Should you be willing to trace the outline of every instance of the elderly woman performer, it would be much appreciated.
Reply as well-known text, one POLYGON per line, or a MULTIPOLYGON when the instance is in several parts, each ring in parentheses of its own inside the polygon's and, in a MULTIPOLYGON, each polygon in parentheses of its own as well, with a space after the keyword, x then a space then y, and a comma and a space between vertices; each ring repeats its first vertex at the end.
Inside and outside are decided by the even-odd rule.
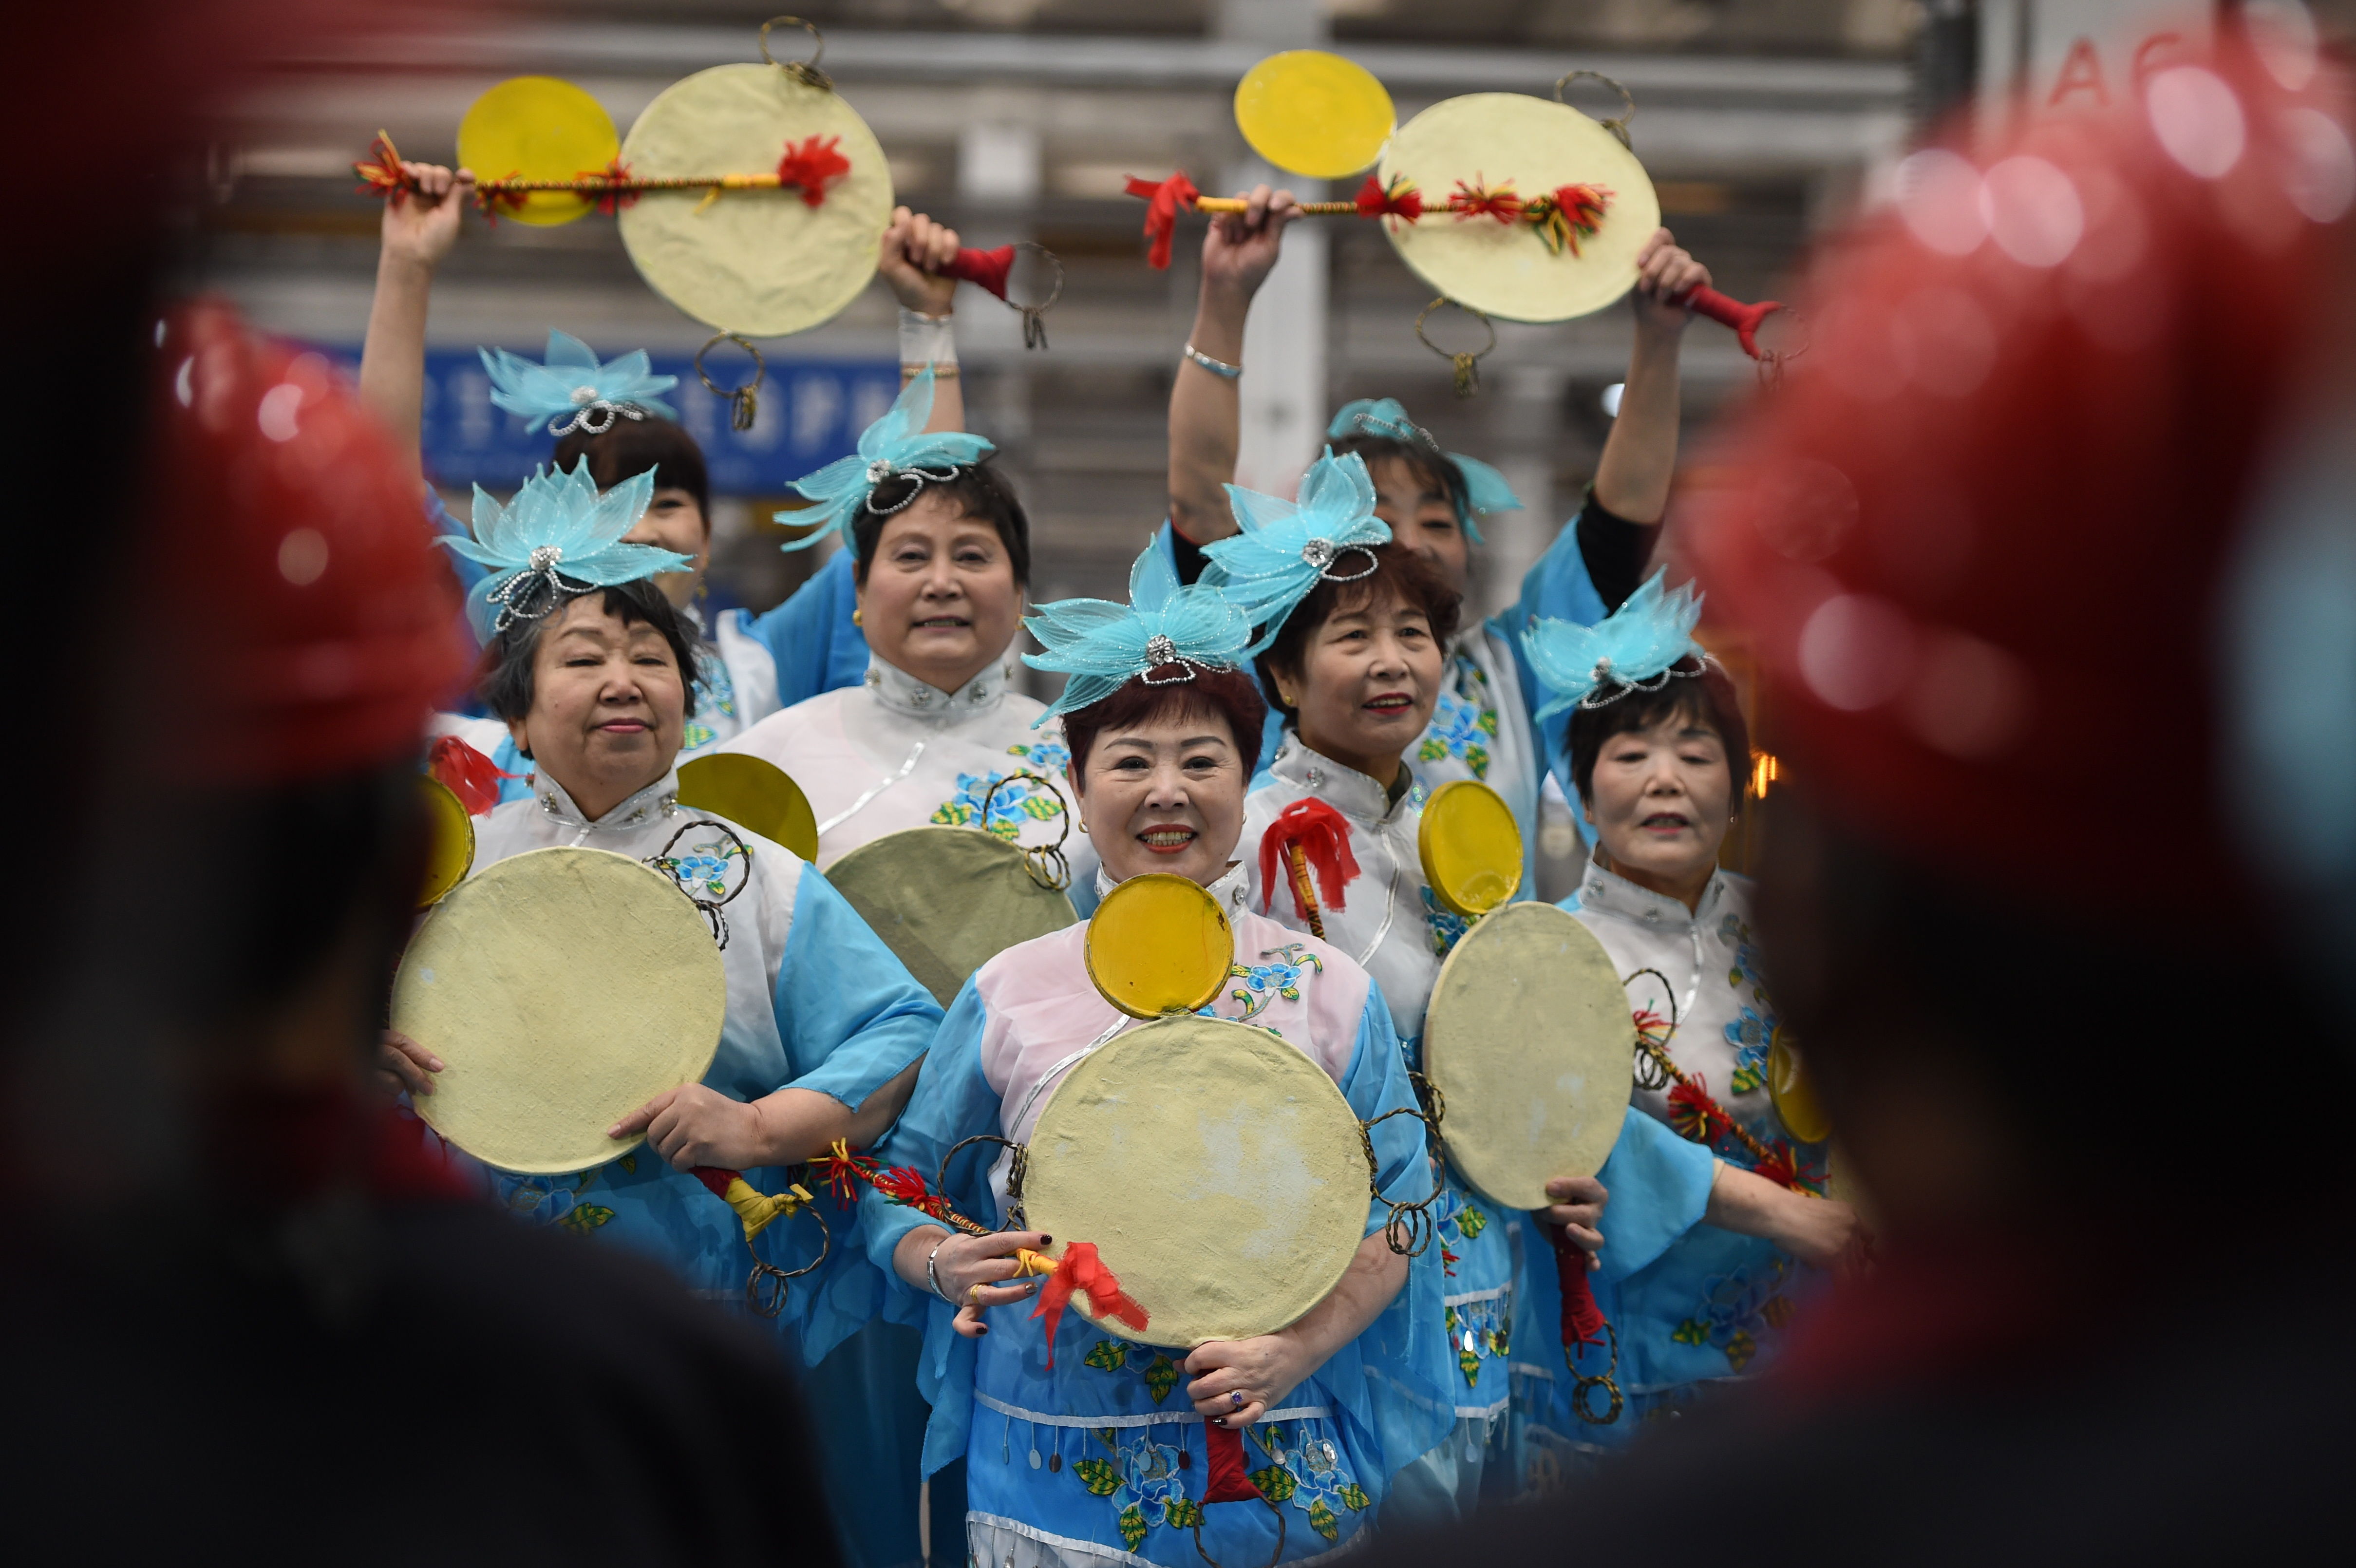
MULTIPOLYGON (((650 575, 681 564, 676 553, 620 541, 646 507, 653 476, 643 475, 600 495, 584 473, 535 477, 508 509, 478 497, 474 538, 448 542, 490 571, 468 598, 487 641, 482 698, 539 768, 531 798, 498 806, 478 827, 475 871, 530 850, 572 844, 667 861, 691 898, 710 899, 713 886, 742 889, 724 908, 726 1010, 716 1058, 701 1081, 662 1094, 610 1130, 616 1140, 645 1133, 648 1149, 563 1177, 487 1176, 509 1209, 653 1254, 701 1294, 740 1301, 749 1264, 738 1219, 688 1172, 697 1165, 739 1169, 757 1189, 778 1190, 788 1167, 844 1137, 861 1143, 879 1135, 905 1101, 939 1009, 849 906, 790 852, 734 823, 680 830, 700 817, 679 807, 675 769, 695 652, 692 635, 650 575)), ((791 1318, 811 1359, 874 1311, 880 1282, 840 1256, 793 1289, 791 1318)), ((389 1037, 384 1063, 414 1095, 432 1093, 436 1042, 389 1037)), ((815 1239, 790 1240, 807 1262, 815 1239)))
MULTIPOLYGON (((1195 1563, 1200 1546, 1219 1563, 1269 1562, 1282 1514, 1284 1560, 1319 1555, 1365 1529, 1393 1473, 1438 1434, 1437 1254, 1411 1261, 1394 1251, 1380 1203, 1371 1206, 1365 1240, 1336 1289, 1291 1326, 1255 1339, 1203 1345, 1175 1360, 1066 1312, 1050 1345, 1029 1307, 1035 1282, 1014 1282, 1016 1249, 1049 1243, 1033 1231, 965 1237, 870 1193, 863 1222, 871 1255, 900 1283, 895 1306, 926 1323, 925 1392, 935 1402, 926 1465, 968 1455, 969 1560, 992 1563, 1195 1563), (1207 1422, 1245 1429, 1244 1454, 1277 1511, 1255 1502, 1203 1506, 1207 1422)), ((1180 588, 1162 555, 1150 550, 1132 573, 1130 607, 1087 601, 1045 607, 1031 624, 1051 651, 1033 662, 1076 673, 1061 702, 1074 750, 1070 779, 1101 862, 1100 886, 1149 872, 1186 877, 1206 887, 1228 912, 1241 983, 1208 1010, 1269 1029, 1325 1070, 1362 1121, 1413 1103, 1387 1008, 1364 970, 1337 950, 1280 927, 1247 908, 1235 854, 1262 706, 1248 677, 1232 666, 1249 633, 1239 614, 1207 587, 1180 588)), ((1081 926, 1004 950, 967 983, 935 1040, 915 1096, 880 1157, 931 1173, 953 1144, 980 1133, 1027 1138, 1037 1109, 1073 1060, 1129 1024, 1090 984, 1081 926)), ((1382 1192, 1409 1202, 1428 1189, 1428 1158, 1419 1122, 1399 1117, 1373 1131, 1382 1192)), ((947 1196, 962 1213, 1001 1219, 1005 1176, 974 1165, 947 1196)))
POLYGON ((1577 893, 1563 902, 1598 938, 1624 978, 1654 1047, 1641 1052, 1633 1110, 1708 1153, 1702 1222, 1648 1259, 1618 1258, 1606 1240, 1603 1301, 1616 1326, 1630 1417, 1612 1429, 1587 1428, 1565 1412, 1553 1423, 1556 1437, 1612 1444, 1642 1420, 1685 1407, 1714 1385, 1763 1367, 1811 1274, 1842 1262, 1861 1236, 1851 1207, 1826 1198, 1823 1129, 1787 1127, 1768 1087, 1769 1058, 1783 1034, 1753 929, 1751 882, 1719 867, 1719 853, 1742 800, 1749 738, 1732 683, 1689 637, 1700 611, 1689 587, 1667 594, 1658 572, 1612 617, 1593 628, 1543 621, 1526 636, 1526 651, 1553 696, 1541 716, 1568 713, 1568 746, 1581 811, 1598 843, 1577 893))

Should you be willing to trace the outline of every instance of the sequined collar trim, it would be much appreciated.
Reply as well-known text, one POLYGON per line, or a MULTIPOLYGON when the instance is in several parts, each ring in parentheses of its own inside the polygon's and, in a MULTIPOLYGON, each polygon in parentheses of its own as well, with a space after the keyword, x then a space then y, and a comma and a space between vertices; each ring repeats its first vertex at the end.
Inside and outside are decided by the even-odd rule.
POLYGON ((1290 728, 1269 768, 1270 774, 1328 802, 1351 819, 1368 823, 1381 823, 1390 819, 1401 806, 1419 808, 1427 792, 1410 770, 1410 785, 1394 803, 1384 787, 1370 777, 1330 759, 1303 746, 1290 728))
POLYGON ((568 826, 588 830, 613 831, 637 827, 659 818, 668 818, 677 811, 678 778, 675 768, 655 782, 628 797, 594 822, 588 821, 566 790, 543 770, 535 779, 535 794, 544 818, 568 826))
POLYGON ((864 679, 866 687, 885 709, 907 717, 939 720, 962 718, 992 711, 1001 705, 1009 688, 1012 671, 1011 660, 1002 657, 955 693, 946 693, 897 669, 871 651, 870 664, 864 679))
POLYGON ((1581 908, 1611 913, 1654 929, 1678 931, 1710 921, 1727 892, 1727 880, 1723 870, 1714 872, 1695 910, 1689 913, 1678 899, 1643 887, 1590 860, 1584 871, 1579 895, 1581 908))
MULTIPOLYGON (((1233 862, 1223 875, 1208 886, 1208 890, 1231 918, 1244 911, 1248 900, 1248 870, 1242 862, 1233 862)), ((1100 863, 1096 872, 1096 889, 1099 901, 1119 885, 1100 863)))

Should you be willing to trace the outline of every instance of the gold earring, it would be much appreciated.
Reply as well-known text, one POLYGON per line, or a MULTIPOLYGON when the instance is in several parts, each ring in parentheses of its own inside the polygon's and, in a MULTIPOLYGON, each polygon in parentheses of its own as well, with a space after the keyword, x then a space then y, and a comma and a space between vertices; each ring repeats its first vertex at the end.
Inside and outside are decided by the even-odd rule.
POLYGON ((863 626, 863 610, 855 607, 851 619, 854 626, 863 626))

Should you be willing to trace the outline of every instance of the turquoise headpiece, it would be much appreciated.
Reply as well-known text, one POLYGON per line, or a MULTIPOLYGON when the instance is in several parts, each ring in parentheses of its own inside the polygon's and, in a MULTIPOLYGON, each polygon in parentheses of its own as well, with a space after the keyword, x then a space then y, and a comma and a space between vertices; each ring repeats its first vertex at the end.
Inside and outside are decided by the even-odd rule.
POLYGON ((851 524, 862 508, 884 516, 911 505, 926 482, 945 483, 955 478, 957 469, 973 465, 995 448, 986 439, 961 432, 925 432, 933 406, 936 379, 929 364, 901 392, 892 406, 859 436, 856 456, 840 458, 792 485, 793 490, 820 504, 816 508, 774 513, 775 521, 793 526, 813 526, 809 533, 782 545, 787 552, 810 547, 839 530, 848 542, 851 524), (917 484, 899 506, 876 511, 870 499, 876 487, 897 478, 914 478, 917 484))
POLYGON ((1414 423, 1396 399, 1355 399, 1339 409, 1326 432, 1329 441, 1358 435, 1374 435, 1401 441, 1454 467, 1462 479, 1463 499, 1458 509, 1460 524, 1472 542, 1483 542, 1475 518, 1481 514, 1522 509, 1524 505, 1495 467, 1462 454, 1444 452, 1428 431, 1414 423))
POLYGON ((652 469, 598 494, 584 455, 571 472, 536 470, 504 508, 478 486, 475 489, 471 523, 474 538, 441 535, 438 542, 492 570, 467 603, 468 614, 485 639, 521 620, 540 619, 579 594, 691 566, 690 558, 655 546, 620 542, 647 508, 653 493, 652 469))
POLYGON ((1059 698, 1033 724, 1034 728, 1048 716, 1084 708, 1112 694, 1131 679, 1143 677, 1154 684, 1175 684, 1194 679, 1198 670, 1237 668, 1251 638, 1251 620, 1220 591, 1205 584, 1181 586, 1170 560, 1158 547, 1151 546, 1134 562, 1130 578, 1130 602, 1127 605, 1083 597, 1039 606, 1025 624, 1045 650, 1023 656, 1031 667, 1071 676, 1059 698), (1180 671, 1154 681, 1151 671, 1173 667, 1180 671))
POLYGON ((1271 646, 1286 619, 1321 580, 1347 581, 1371 575, 1376 566, 1371 550, 1392 540, 1391 529, 1374 515, 1376 490, 1363 460, 1354 453, 1336 459, 1329 448, 1303 477, 1291 502, 1230 484, 1226 487, 1240 532, 1204 547, 1210 563, 1202 582, 1219 590, 1263 631, 1245 654, 1253 658, 1271 646))
POLYGON ((477 349, 493 385, 491 400, 497 406, 534 420, 547 419, 549 434, 561 436, 578 429, 590 435, 603 435, 617 418, 643 419, 649 413, 676 419, 676 411, 657 395, 677 385, 677 376, 651 374, 648 355, 639 349, 604 363, 585 343, 562 331, 551 331, 545 364, 536 363, 504 349, 477 349))
POLYGON ((1601 707, 1633 691, 1657 691, 1672 678, 1700 675, 1708 656, 1691 636, 1703 603, 1689 582, 1672 592, 1665 591, 1665 568, 1657 571, 1609 618, 1591 627, 1558 619, 1540 619, 1523 634, 1521 645, 1549 697, 1535 715, 1542 720, 1574 705, 1590 709, 1601 707), (1691 659, 1693 669, 1676 668, 1691 659))

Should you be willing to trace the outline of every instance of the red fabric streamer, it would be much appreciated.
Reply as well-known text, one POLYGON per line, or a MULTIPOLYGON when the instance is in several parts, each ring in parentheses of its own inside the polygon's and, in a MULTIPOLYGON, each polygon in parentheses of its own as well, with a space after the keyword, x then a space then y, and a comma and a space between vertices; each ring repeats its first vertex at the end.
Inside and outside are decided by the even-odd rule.
POLYGON ((1147 199, 1149 204, 1142 230, 1150 242, 1148 256, 1150 265, 1158 270, 1168 269, 1177 214, 1182 209, 1190 210, 1200 193, 1195 185, 1181 171, 1158 183, 1129 176, 1125 188, 1127 194, 1147 199))
POLYGON ((1010 244, 987 252, 970 248, 961 248, 944 270, 946 275, 974 284, 1001 300, 1007 299, 1007 282, 1017 248, 1010 244))
POLYGON ((1247 1466, 1240 1431, 1208 1422, 1205 1423, 1206 1474, 1201 1505, 1244 1500, 1267 1501, 1265 1495, 1251 1480, 1247 1466))
MULTIPOLYGON (((1347 821, 1331 805, 1320 800, 1303 799, 1284 809, 1273 821, 1262 837, 1259 852, 1264 912, 1270 908, 1276 887, 1291 885, 1289 877, 1278 875, 1280 863, 1289 846, 1297 843, 1314 873, 1317 891, 1325 907, 1338 912, 1344 908, 1344 894, 1347 884, 1361 873, 1351 848, 1347 821)), ((1294 899, 1296 915, 1305 918, 1308 913, 1296 889, 1294 899)))
POLYGON ((848 176, 852 166, 839 150, 840 135, 821 138, 814 134, 798 145, 789 140, 776 167, 781 187, 798 188, 805 205, 815 209, 823 204, 827 184, 848 176))
POLYGON ((1588 1255, 1570 1241, 1565 1228, 1548 1223, 1543 1226, 1555 1251, 1558 1266, 1558 1281, 1561 1298, 1560 1336, 1567 1353, 1590 1347, 1604 1345, 1607 1320, 1595 1301, 1589 1279, 1588 1255))
POLYGON ((1397 177, 1387 190, 1375 176, 1370 174, 1354 199, 1358 212, 1364 218, 1393 217, 1414 224, 1423 213, 1423 202, 1419 191, 1403 176, 1397 177))
POLYGON ((1146 1311, 1121 1291, 1118 1278, 1102 1264, 1094 1243, 1080 1241, 1067 1244, 1064 1255, 1043 1286, 1032 1316, 1045 1319, 1048 1369, 1054 1367, 1054 1342, 1063 1311, 1076 1291, 1085 1294, 1098 1318, 1109 1316, 1141 1331, 1150 1322, 1146 1311))
POLYGON ((480 816, 491 811, 499 801, 499 780, 523 778, 498 768, 489 757, 456 736, 446 736, 435 740, 429 751, 429 773, 455 795, 470 816, 480 816))
POLYGON ((1448 209, 1461 220, 1486 216, 1506 226, 1520 220, 1526 205, 1508 182, 1492 192, 1477 183, 1471 184, 1459 180, 1448 202, 1448 209))
POLYGON ((1675 1084, 1667 1092, 1671 1124, 1680 1134, 1695 1142, 1708 1145, 1723 1135, 1732 1127, 1731 1118, 1707 1090, 1706 1079, 1697 1072, 1690 1081, 1675 1084))
POLYGON ((936 1219, 945 1219, 948 1205, 944 1196, 931 1192, 921 1174, 909 1167, 893 1167, 872 1178, 871 1184, 892 1202, 915 1208, 936 1219))

